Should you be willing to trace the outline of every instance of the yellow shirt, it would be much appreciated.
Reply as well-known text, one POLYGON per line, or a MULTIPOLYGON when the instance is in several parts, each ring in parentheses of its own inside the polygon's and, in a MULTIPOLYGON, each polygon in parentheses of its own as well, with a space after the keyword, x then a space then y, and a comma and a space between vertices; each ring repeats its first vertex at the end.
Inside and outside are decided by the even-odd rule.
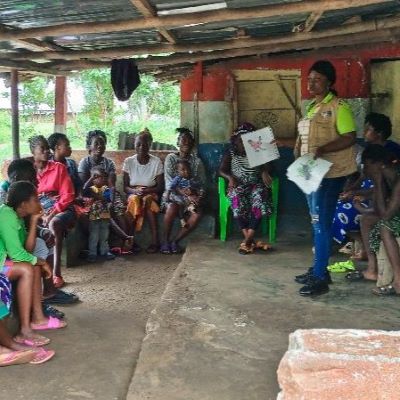
MULTIPOLYGON (((339 100, 339 105, 337 111, 336 126, 337 132, 341 135, 356 131, 356 126, 353 114, 349 104, 342 100, 339 100)), ((306 116, 308 119, 312 119, 318 110, 318 103, 314 100, 306 107, 306 116)), ((335 96, 331 91, 326 96, 321 102, 325 104, 330 102, 335 96)))

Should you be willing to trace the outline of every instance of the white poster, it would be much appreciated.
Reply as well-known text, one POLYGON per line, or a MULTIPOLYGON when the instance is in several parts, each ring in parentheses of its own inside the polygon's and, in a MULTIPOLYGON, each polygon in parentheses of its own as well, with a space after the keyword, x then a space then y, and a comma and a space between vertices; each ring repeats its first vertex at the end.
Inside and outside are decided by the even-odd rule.
POLYGON ((269 127, 267 127, 262 129, 247 133, 241 136, 249 163, 251 167, 259 166, 280 157, 278 149, 276 143, 274 143, 275 138, 272 129, 269 127))
POLYGON ((332 166, 332 163, 321 158, 314 159, 314 154, 306 154, 299 158, 288 167, 287 174, 288 179, 294 182, 304 193, 309 194, 317 190, 323 178, 332 166))

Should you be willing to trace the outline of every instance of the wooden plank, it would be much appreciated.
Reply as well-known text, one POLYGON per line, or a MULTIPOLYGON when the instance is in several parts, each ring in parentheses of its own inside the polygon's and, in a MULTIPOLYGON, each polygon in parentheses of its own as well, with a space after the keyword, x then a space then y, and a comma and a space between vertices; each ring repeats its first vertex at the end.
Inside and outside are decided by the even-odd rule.
MULTIPOLYGON (((146 0, 130 0, 131 2, 142 15, 146 18, 157 17, 157 12, 151 4, 146 0)), ((176 39, 172 33, 171 33, 166 29, 162 27, 158 28, 159 33, 170 43, 176 44, 176 39)))
POLYGON ((4 32, 0 33, 0 40, 22 39, 49 36, 76 35, 82 34, 116 32, 120 31, 137 30, 153 28, 166 28, 181 27, 193 24, 204 24, 225 21, 230 21, 272 17, 276 16, 323 11, 338 10, 377 4, 382 4, 390 2, 392 0, 306 0, 293 3, 278 4, 259 7, 232 9, 226 9, 195 13, 157 17, 153 17, 130 20, 86 23, 78 23, 63 24, 45 27, 32 28, 21 30, 14 34, 10 32, 4 32))
POLYGON ((10 87, 11 95, 11 102, 12 136, 12 141, 13 159, 17 159, 20 158, 19 139, 19 106, 18 83, 18 70, 14 69, 11 72, 11 89, 10 87))
POLYGON ((34 72, 35 74, 46 75, 56 75, 69 74, 66 72, 56 70, 53 65, 41 64, 36 63, 27 61, 22 62, 20 61, 13 61, 9 59, 0 59, 0 68, 2 67, 7 70, 11 71, 15 69, 26 72, 34 72))
POLYGON ((307 32, 278 36, 270 38, 249 38, 220 41, 211 43, 191 44, 166 44, 141 47, 127 47, 96 50, 89 50, 54 52, 36 52, 27 54, 13 53, 8 53, 10 58, 16 60, 55 59, 64 60, 90 59, 103 58, 116 58, 129 57, 137 55, 141 55, 167 53, 179 53, 203 51, 237 49, 264 46, 271 49, 284 44, 293 44, 297 41, 309 41, 309 46, 313 48, 313 41, 320 39, 349 34, 366 33, 371 32, 375 34, 383 30, 390 28, 396 28, 400 27, 400 17, 391 17, 385 19, 375 20, 354 24, 341 26, 321 31, 307 32))
MULTIPOLYGON (((307 40, 286 43, 269 48, 262 46, 251 47, 202 53, 194 53, 190 55, 184 54, 178 54, 165 57, 157 57, 139 58, 135 60, 141 71, 150 71, 159 70, 161 74, 167 72, 178 66, 184 68, 191 64, 201 61, 215 61, 232 58, 255 56, 263 56, 284 51, 309 49, 316 48, 320 49, 334 47, 341 47, 353 45, 359 45, 385 42, 392 41, 398 36, 400 36, 400 28, 398 29, 388 29, 375 32, 371 32, 342 35, 315 40, 311 42, 307 40)), ((78 69, 87 69, 94 68, 109 67, 109 62, 89 61, 70 62, 51 63, 51 67, 63 71, 78 69)), ((329 51, 321 54, 325 54, 329 55, 329 51)), ((313 54, 317 54, 314 50, 313 54)))
POLYGON ((310 14, 305 21, 299 24, 294 26, 292 30, 293 33, 308 32, 310 32, 314 27, 323 14, 323 11, 315 11, 310 14))

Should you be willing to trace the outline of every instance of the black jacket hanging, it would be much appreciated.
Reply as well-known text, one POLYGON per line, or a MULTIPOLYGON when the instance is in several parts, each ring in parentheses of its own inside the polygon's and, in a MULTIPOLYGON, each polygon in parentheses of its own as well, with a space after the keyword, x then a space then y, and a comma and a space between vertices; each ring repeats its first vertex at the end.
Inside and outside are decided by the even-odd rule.
POLYGON ((129 99, 134 90, 138 87, 140 83, 140 79, 139 72, 134 60, 130 59, 116 59, 112 60, 111 69, 111 83, 115 94, 119 101, 125 101, 129 99))

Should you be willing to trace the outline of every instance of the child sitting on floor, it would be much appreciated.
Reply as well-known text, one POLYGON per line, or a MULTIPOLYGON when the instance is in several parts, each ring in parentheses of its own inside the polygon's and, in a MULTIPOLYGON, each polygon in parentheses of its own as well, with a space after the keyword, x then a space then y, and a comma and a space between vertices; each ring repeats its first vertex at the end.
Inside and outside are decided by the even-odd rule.
POLYGON ((192 177, 191 168, 189 162, 185 160, 179 160, 177 163, 177 171, 178 175, 172 180, 167 191, 166 200, 176 203, 180 206, 180 219, 182 227, 186 227, 185 214, 190 213, 198 213, 200 210, 201 202, 205 192, 198 180, 192 177))
POLYGON ((97 166, 91 169, 91 176, 85 184, 83 188, 83 195, 92 199, 89 211, 89 254, 87 260, 89 262, 96 262, 99 247, 99 255, 106 258, 108 260, 113 260, 116 256, 110 252, 108 243, 110 226, 111 215, 110 211, 112 194, 111 195, 111 190, 107 185, 108 175, 103 167, 97 166))

